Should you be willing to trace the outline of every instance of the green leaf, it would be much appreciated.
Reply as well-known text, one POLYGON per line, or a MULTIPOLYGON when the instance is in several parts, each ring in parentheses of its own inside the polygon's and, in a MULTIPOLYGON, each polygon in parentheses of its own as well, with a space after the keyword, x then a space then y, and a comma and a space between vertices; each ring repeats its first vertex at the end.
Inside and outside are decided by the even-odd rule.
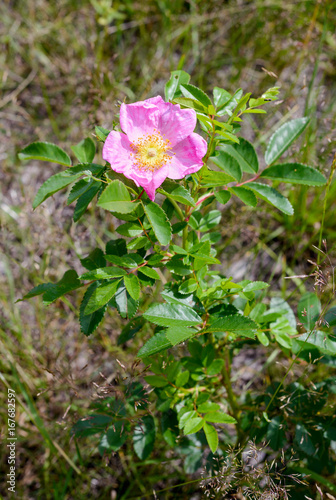
POLYGON ((41 203, 58 191, 62 189, 72 183, 83 175, 83 169, 77 169, 77 167, 73 167, 70 169, 68 169, 63 172, 54 175, 47 179, 40 187, 37 193, 33 202, 33 209, 37 208, 41 203))
MULTIPOLYGON (((325 332, 319 331, 318 330, 311 333, 306 333, 294 339, 293 340, 293 347, 292 349, 295 354, 299 352, 302 348, 302 352, 308 351, 318 350, 318 355, 313 357, 320 357, 321 354, 334 357, 336 356, 336 336, 329 335, 325 332)), ((311 361, 311 356, 305 356, 310 363, 311 361)))
POLYGON ((44 293, 43 298, 43 304, 47 306, 63 295, 80 287, 81 286, 76 271, 72 270, 67 270, 61 280, 56 284, 51 287, 44 293))
POLYGON ((209 158, 214 163, 225 172, 231 176, 240 183, 242 176, 242 171, 240 166, 237 160, 231 155, 227 152, 223 151, 219 151, 217 155, 209 158))
POLYGON ((79 279, 83 280, 106 279, 110 279, 124 276, 127 274, 126 271, 120 268, 116 267, 106 267, 102 268, 98 268, 91 271, 85 273, 80 276, 79 279))
POLYGON ((246 140, 242 138, 239 139, 239 144, 233 145, 221 145, 220 150, 227 152, 237 160, 241 168, 244 172, 253 173, 257 173, 259 166, 258 162, 258 158, 253 145, 246 140))
POLYGON ((94 332, 102 320, 104 316, 106 310, 107 304, 101 308, 97 310, 91 314, 85 314, 85 309, 92 295, 100 283, 96 282, 90 285, 87 290, 84 296, 80 306, 79 320, 80 324, 81 330, 87 337, 94 332))
POLYGON ((174 346, 194 336, 198 333, 198 331, 192 328, 185 327, 181 326, 172 326, 174 327, 169 327, 165 332, 166 337, 169 342, 174 346))
POLYGON ((197 433, 203 426, 204 421, 203 418, 199 417, 194 417, 187 421, 183 429, 185 435, 197 433))
POLYGON ((205 421, 203 427, 207 441, 213 455, 216 451, 218 447, 218 434, 216 430, 213 426, 208 424, 205 421))
POLYGON ((174 98, 174 103, 179 104, 187 108, 194 109, 197 113, 198 119, 200 115, 199 113, 205 113, 206 109, 202 104, 195 100, 190 98, 182 97, 178 97, 174 98))
POLYGON ((267 336, 264 332, 260 331, 258 331, 256 335, 258 339, 261 344, 267 347, 269 344, 269 340, 267 336))
POLYGON ((227 190, 221 190, 214 193, 216 198, 218 202, 222 204, 226 204, 230 199, 231 197, 231 193, 227 190))
POLYGON ((67 205, 69 205, 78 198, 89 190, 96 181, 92 179, 80 179, 79 181, 75 183, 73 187, 72 187, 67 200, 67 205))
POLYGON ((221 372, 222 369, 225 363, 223 359, 217 358, 207 367, 207 375, 210 376, 214 376, 221 372))
POLYGON ((268 185, 255 182, 249 182, 246 186, 254 192, 257 196, 275 207, 284 213, 288 215, 293 215, 294 211, 292 206, 288 199, 286 198, 280 193, 268 185))
POLYGON ((57 299, 63 295, 80 287, 81 285, 77 275, 76 271, 72 270, 67 270, 64 274, 61 280, 56 283, 47 283, 39 285, 33 288, 29 293, 24 296, 22 300, 24 300, 43 294, 43 305, 49 305, 57 299))
POLYGON ((201 413, 207 413, 216 411, 220 410, 220 405, 215 403, 210 402, 206 402, 197 406, 197 411, 201 413))
POLYGON ((176 292, 176 291, 171 290, 166 287, 161 293, 161 297, 165 299, 167 303, 177 304, 181 304, 188 307, 193 308, 194 308, 195 304, 195 303, 192 296, 185 296, 176 292))
POLYGON ((181 387, 185 386, 188 382, 189 380, 190 374, 188 370, 187 370, 179 373, 177 377, 176 376, 175 384, 177 387, 181 387))
POLYGON ((269 444, 273 450, 278 450, 282 448, 286 442, 286 438, 284 430, 283 425, 279 416, 272 418, 269 424, 267 430, 266 438, 269 440, 269 444))
POLYGON ((302 296, 299 302, 297 310, 298 314, 298 318, 301 323, 305 326, 308 331, 314 328, 315 324, 318 319, 320 315, 321 309, 321 304, 319 299, 315 293, 308 292, 302 296))
POLYGON ((95 157, 96 149, 94 141, 89 137, 88 137, 79 142, 77 145, 71 147, 71 148, 74 153, 76 157, 80 162, 81 163, 91 163, 95 157))
MULTIPOLYGON (((245 114, 266 114, 266 111, 262 109, 247 109, 242 112, 245 114)), ((250 103, 249 104, 250 106, 250 103)))
POLYGON ((78 198, 75 208, 73 218, 74 222, 78 222, 78 221, 84 214, 88 207, 88 206, 93 199, 98 193, 101 188, 101 182, 95 181, 93 181, 92 185, 89 190, 88 190, 78 198))
POLYGON ((200 180, 202 187, 221 187, 231 182, 235 181, 235 178, 223 172, 220 172, 208 170, 204 172, 200 180))
POLYGON ((128 317, 130 320, 136 313, 139 305, 139 301, 134 299, 130 295, 126 289, 124 285, 118 289, 114 298, 119 314, 124 318, 128 317))
POLYGON ((326 184, 326 180, 324 176, 317 170, 311 167, 302 164, 296 163, 288 163, 284 164, 278 164, 267 168, 262 172, 261 177, 288 183, 299 184, 314 186, 321 186, 326 184))
POLYGON ((255 281, 251 282, 245 286, 244 287, 242 291, 245 292, 251 292, 253 291, 262 290, 269 287, 269 284, 261 281, 255 281))
POLYGON ((180 304, 154 304, 147 310, 143 317, 151 322, 161 326, 193 326, 201 323, 203 321, 196 312, 192 309, 188 307, 184 306, 180 304))
POLYGON ((335 326, 336 326, 336 306, 332 307, 325 313, 323 318, 325 323, 330 327, 335 326))
POLYGON ((229 415, 223 412, 215 411, 217 412, 210 412, 205 414, 204 419, 204 420, 208 422, 219 423, 231 424, 236 423, 236 419, 229 415))
POLYGON ((148 250, 152 245, 151 243, 146 236, 142 236, 134 239, 131 241, 127 243, 127 248, 133 250, 138 250, 143 248, 146 250, 148 250))
POLYGON ((116 232, 117 232, 122 235, 128 237, 134 237, 138 236, 143 233, 143 229, 139 223, 135 222, 128 222, 124 224, 122 224, 116 228, 116 232))
MULTIPOLYGON (((185 426, 188 421, 198 416, 196 411, 186 411, 183 409, 185 411, 181 416, 179 419, 178 427, 181 429, 185 426)), ((180 413, 179 414, 180 416, 180 413)))
POLYGON ((157 239, 161 245, 165 246, 168 245, 172 237, 171 226, 164 211, 160 206, 153 202, 148 203, 143 205, 145 213, 157 239))
POLYGON ((192 270, 190 266, 183 263, 183 259, 178 255, 176 255, 170 259, 167 263, 166 266, 171 272, 180 276, 186 276, 192 273, 192 270))
POLYGON ((153 269, 149 267, 145 266, 143 267, 142 267, 138 270, 138 274, 139 272, 143 274, 145 274, 144 275, 156 280, 161 279, 158 273, 153 269))
POLYGON ((305 426, 299 423, 296 426, 295 436, 294 441, 297 446, 305 453, 310 456, 314 455, 316 451, 315 447, 308 431, 305 427, 305 426))
POLYGON ((213 104, 212 103, 209 97, 200 89, 192 85, 188 84, 182 84, 180 88, 182 93, 186 98, 190 98, 195 99, 200 102, 200 103, 206 107, 213 104))
POLYGON ((151 375, 144 377, 146 382, 154 387, 164 387, 168 385, 169 383, 167 379, 162 376, 154 375, 151 375))
POLYGON ((135 428, 133 436, 133 443, 134 449, 137 455, 141 460, 145 460, 149 456, 153 449, 155 440, 155 425, 153 417, 149 415, 142 417, 141 422, 135 428))
POLYGON ((109 302, 115 294, 118 288, 119 284, 121 280, 117 280, 108 283, 104 283, 98 286, 93 292, 90 298, 84 311, 84 314, 87 315, 91 314, 99 309, 109 302))
POLYGON ((275 132, 272 136, 268 144, 265 155, 265 161, 267 165, 274 163, 289 147, 294 141, 303 131, 309 123, 309 119, 306 117, 295 119, 284 124, 278 129, 275 132))
POLYGON ((177 443, 178 433, 179 435, 179 430, 177 424, 177 419, 176 414, 173 410, 169 410, 166 412, 162 413, 161 422, 162 435, 165 440, 171 447, 175 447, 177 443))
POLYGON ((144 319, 140 316, 139 316, 129 321, 129 322, 122 330, 121 334, 119 336, 117 341, 117 345, 121 345, 134 337, 137 332, 140 331, 144 324, 144 319))
POLYGON ((139 202, 132 202, 131 197, 126 187, 122 182, 118 180, 114 180, 105 189, 100 197, 99 201, 97 205, 106 210, 113 212, 117 212, 123 214, 130 213, 134 211, 138 206, 139 202))
MULTIPOLYGON (((137 254, 133 253, 131 254, 120 257, 117 255, 106 255, 106 260, 118 266, 120 266, 128 268, 136 268, 145 261, 137 254)), ((125 247, 125 254, 126 252, 126 245, 125 247)))
POLYGON ((185 222, 178 222, 172 225, 172 234, 176 234, 182 231, 188 224, 188 223, 184 221, 185 222))
POLYGON ((181 69, 177 71, 172 71, 171 76, 169 80, 165 86, 165 101, 173 101, 175 97, 178 97, 182 95, 180 88, 180 84, 188 84, 190 80, 190 75, 181 69))
POLYGON ((213 92, 214 104, 216 108, 218 108, 222 106, 228 102, 231 98, 231 94, 227 91, 223 89, 218 87, 214 87, 213 92))
POLYGON ((80 259, 81 264, 87 269, 91 271, 98 268, 102 268, 106 266, 105 254, 104 253, 100 248, 96 248, 86 257, 80 259))
POLYGON ((275 336, 275 340, 281 345, 287 349, 291 349, 292 345, 292 340, 290 335, 296 335, 297 333, 296 329, 291 327, 288 320, 285 316, 279 318, 274 322, 270 323, 270 327, 271 333, 275 336))
POLYGON ((52 283, 43 283, 45 284, 41 284, 35 287, 29 292, 22 297, 22 299, 19 299, 18 302, 29 299, 35 297, 44 293, 48 290, 53 288, 56 285, 52 283))
POLYGON ((117 239, 108 241, 106 245, 106 254, 110 256, 124 257, 127 253, 126 243, 124 239, 123 238, 119 238, 117 239))
POLYGON ((185 205, 195 207, 195 203, 189 192, 185 188, 178 184, 170 180, 165 180, 161 187, 158 191, 170 198, 185 205))
MULTIPOLYGON (((233 134, 221 129, 216 129, 216 134, 220 135, 224 140, 233 142, 237 144, 239 144, 240 140, 233 134)), ((221 142, 223 142, 222 140, 221 142)))
POLYGON ((61 280, 56 284, 55 284, 46 291, 43 296, 43 304, 47 306, 63 295, 80 287, 81 286, 76 271, 72 270, 67 270, 61 280))
POLYGON ((108 429, 106 433, 102 435, 100 442, 98 446, 98 449, 101 455, 105 453, 109 453, 113 452, 118 451, 125 442, 127 438, 127 433, 123 422, 117 421, 108 429))
POLYGON ((20 159, 25 161, 27 160, 34 159, 56 163, 66 166, 71 166, 71 160, 67 153, 61 149, 61 148, 54 144, 46 142, 34 142, 29 145, 20 152, 18 156, 20 159))
POLYGON ((237 196, 244 203, 249 206, 254 207, 257 205, 257 199, 254 193, 250 190, 246 188, 238 186, 239 187, 233 187, 229 188, 231 192, 237 196))
POLYGON ((101 142, 105 142, 106 139, 110 132, 110 131, 100 126, 95 126, 95 132, 97 137, 101 142))
POLYGON ((211 332, 214 331, 232 332, 238 335, 246 336, 251 338, 253 338, 253 333, 257 328, 257 324, 249 318, 246 317, 239 314, 235 315, 231 315, 224 317, 216 319, 212 324, 207 327, 207 331, 211 332))
MULTIPOLYGON (((263 319, 271 314, 279 314, 286 317, 288 319, 289 323, 292 328, 296 328, 297 324, 294 312, 286 301, 279 297, 273 297, 270 302, 270 309, 263 315, 263 319)), ((272 318, 268 320, 268 321, 272 321, 272 318)))
POLYGON ((247 93, 242 97, 241 98, 237 104, 237 105, 234 110, 233 117, 236 117, 241 109, 244 110, 246 109, 246 105, 251 95, 251 93, 247 93))
POLYGON ((181 284, 179 288, 179 292, 183 294, 189 295, 194 292, 198 288, 198 284, 196 280, 192 279, 188 279, 181 284))
POLYGON ((126 289, 132 298, 136 301, 140 298, 140 284, 138 279, 136 275, 132 274, 129 274, 124 277, 124 282, 126 289))
POLYGON ((173 346, 167 338, 164 331, 160 331, 160 332, 156 334, 147 341, 144 345, 139 351, 137 355, 138 358, 143 358, 151 356, 169 348, 173 346))
POLYGON ((84 420, 80 420, 75 423, 71 430, 72 434, 76 435, 78 437, 82 437, 92 435, 103 432, 106 429, 107 425, 111 425, 112 417, 107 415, 93 414, 89 414, 84 420))
POLYGON ((226 114, 227 114, 232 117, 232 112, 237 105, 241 98, 243 94, 243 90, 239 88, 229 100, 218 107, 217 111, 217 115, 222 116, 226 114))
MULTIPOLYGON (((223 213, 218 210, 212 210, 206 214, 202 217, 199 225, 197 229, 202 232, 208 231, 213 228, 217 226, 220 222, 223 213)), ((207 252, 202 252, 200 248, 200 251, 197 252, 195 256, 199 258, 200 258, 202 253, 206 253, 207 252)), ((202 248, 206 248, 207 244, 210 250, 210 246, 209 242, 204 242, 204 247, 202 248)), ((218 264, 221 262, 218 262, 216 258, 213 262, 218 264)), ((206 254, 206 256, 210 258, 210 260, 214 258, 206 254)))

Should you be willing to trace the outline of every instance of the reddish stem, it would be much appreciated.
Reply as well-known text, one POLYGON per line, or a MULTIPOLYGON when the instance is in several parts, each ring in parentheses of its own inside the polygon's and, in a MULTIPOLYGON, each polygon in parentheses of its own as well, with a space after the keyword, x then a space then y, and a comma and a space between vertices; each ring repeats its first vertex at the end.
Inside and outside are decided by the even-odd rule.
POLYGON ((261 173, 257 174, 253 177, 252 178, 238 184, 237 183, 235 187, 239 187, 247 183, 252 182, 258 179, 260 176, 262 172, 259 172, 261 173))
POLYGON ((138 197, 131 201, 134 201, 132 202, 139 200, 142 196, 144 194, 145 190, 143 188, 142 192, 138 195, 138 197))

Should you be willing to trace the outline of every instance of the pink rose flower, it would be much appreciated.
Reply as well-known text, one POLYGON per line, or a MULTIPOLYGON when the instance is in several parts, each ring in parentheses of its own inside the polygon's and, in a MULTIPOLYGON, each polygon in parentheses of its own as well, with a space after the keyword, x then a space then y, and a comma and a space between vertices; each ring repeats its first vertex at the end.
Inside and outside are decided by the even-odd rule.
POLYGON ((157 96, 146 100, 127 105, 122 104, 120 110, 120 124, 124 133, 113 131, 109 134, 104 145, 102 155, 104 160, 110 163, 112 169, 128 178, 133 180, 137 186, 141 186, 153 202, 155 195, 155 191, 167 177, 171 179, 182 179, 187 175, 198 171, 203 165, 202 159, 205 155, 207 150, 207 143, 200 135, 193 132, 195 128, 197 119, 195 111, 191 109, 180 109, 180 106, 165 102, 161 97, 157 96))

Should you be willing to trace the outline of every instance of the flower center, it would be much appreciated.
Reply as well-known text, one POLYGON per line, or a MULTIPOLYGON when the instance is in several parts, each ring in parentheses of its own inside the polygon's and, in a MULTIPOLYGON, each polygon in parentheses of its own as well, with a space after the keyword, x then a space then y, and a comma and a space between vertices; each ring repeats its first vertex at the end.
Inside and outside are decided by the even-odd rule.
POLYGON ((163 167, 168 162, 171 160, 171 155, 167 154, 172 148, 168 139, 164 139, 159 130, 154 130, 155 133, 140 137, 136 142, 131 144, 130 146, 132 150, 131 157, 133 157, 133 165, 140 170, 149 171, 153 172, 163 167))

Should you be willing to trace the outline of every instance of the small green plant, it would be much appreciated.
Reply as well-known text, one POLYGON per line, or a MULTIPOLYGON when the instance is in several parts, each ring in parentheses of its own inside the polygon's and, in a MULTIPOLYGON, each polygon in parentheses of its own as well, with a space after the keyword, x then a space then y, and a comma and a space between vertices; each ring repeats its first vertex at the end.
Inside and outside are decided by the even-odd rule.
MULTIPOLYGON (((324 469, 333 474, 332 444, 336 439, 336 425, 326 406, 330 387, 336 388, 334 377, 322 380, 311 389, 299 380, 286 386, 286 375, 280 384, 266 383, 258 395, 245 388, 239 395, 235 386, 235 360, 244 346, 265 347, 276 353, 281 351, 291 366, 300 359, 309 363, 334 363, 336 348, 332 330, 336 324, 334 307, 325 312, 321 320, 321 305, 316 294, 308 293, 301 298, 298 309, 299 331, 293 310, 284 299, 265 297, 270 283, 245 279, 238 282, 224 273, 222 256, 217 254, 216 245, 221 238, 220 228, 233 196, 249 207, 256 209, 260 199, 288 216, 294 214, 291 202, 276 188, 279 183, 324 186, 327 179, 317 170, 304 164, 279 160, 307 126, 309 118, 298 118, 281 125, 270 138, 264 156, 266 168, 261 169, 254 145, 239 135, 244 114, 265 113, 263 107, 277 98, 278 88, 270 88, 258 99, 239 89, 232 95, 223 88, 214 87, 212 99, 200 89, 189 83, 190 77, 185 71, 174 71, 165 88, 165 102, 160 96, 137 103, 120 105, 120 127, 112 131, 96 126, 95 133, 97 141, 104 144, 102 153, 105 163, 95 163, 96 143, 89 137, 71 148, 79 163, 73 166, 69 155, 55 144, 36 142, 24 148, 19 155, 22 160, 40 159, 67 167, 51 177, 40 188, 32 205, 36 208, 56 192, 71 185, 67 204, 76 202, 73 218, 77 223, 96 197, 97 208, 111 213, 115 219, 116 232, 104 248, 98 247, 80 261, 85 271, 79 275, 72 268, 56 283, 46 283, 33 288, 23 299, 41 295, 46 306, 69 292, 85 290, 79 312, 80 329, 87 337, 103 326, 104 314, 119 314, 125 323, 117 342, 122 347, 139 346, 132 372, 125 378, 118 396, 99 397, 88 415, 73 426, 72 433, 76 438, 98 434, 97 446, 102 455, 118 451, 132 441, 134 452, 140 460, 146 460, 155 448, 158 433, 174 452, 185 457, 185 471, 190 474, 199 468, 206 452, 208 458, 228 456, 230 450, 239 450, 241 464, 247 443, 267 441, 270 449, 283 454, 283 463, 300 473, 312 474, 332 491, 335 486, 322 476, 324 469), (293 449, 303 463, 295 467, 291 458, 293 449), (194 131, 197 122, 205 138, 194 131)), ((262 480, 254 487, 263 491, 262 480)))

